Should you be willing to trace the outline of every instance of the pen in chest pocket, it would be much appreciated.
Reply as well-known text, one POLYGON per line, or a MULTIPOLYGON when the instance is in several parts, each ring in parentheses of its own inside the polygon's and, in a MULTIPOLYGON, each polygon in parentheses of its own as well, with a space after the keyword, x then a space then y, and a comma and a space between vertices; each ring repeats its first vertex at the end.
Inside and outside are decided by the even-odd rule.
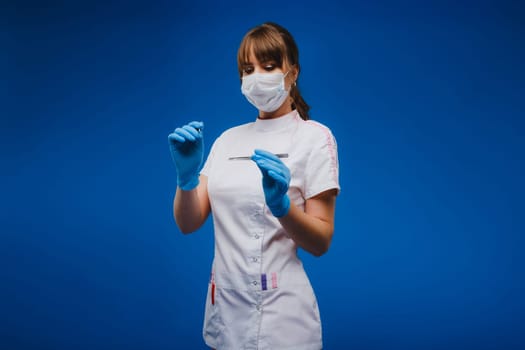
MULTIPOLYGON (((237 156, 235 157, 229 157, 228 160, 251 160, 251 156, 237 156)), ((273 154, 279 158, 288 158, 288 154, 286 153, 279 153, 277 154, 273 154)))

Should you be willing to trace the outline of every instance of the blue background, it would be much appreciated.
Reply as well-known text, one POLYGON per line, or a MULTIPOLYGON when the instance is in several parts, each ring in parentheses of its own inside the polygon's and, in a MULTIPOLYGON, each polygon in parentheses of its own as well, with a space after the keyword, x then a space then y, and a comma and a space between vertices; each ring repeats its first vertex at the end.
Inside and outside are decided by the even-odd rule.
POLYGON ((522 349, 525 343, 524 206, 524 178, 525 15, 518 1, 347 2, 325 1, 314 6, 303 2, 243 2, 220 5, 195 1, 169 2, 14 2, 2 5, 2 91, 1 145, 0 348, 5 349, 205 349, 201 334, 206 287, 214 247, 211 220, 197 233, 184 237, 172 220, 172 200, 175 189, 175 170, 168 151, 167 136, 172 129, 191 120, 205 121, 206 149, 224 129, 253 120, 257 113, 241 94, 235 54, 244 32, 269 19, 289 28, 300 48, 303 71, 299 81, 313 118, 330 127, 338 140, 342 191, 337 201, 336 228, 330 252, 318 259, 301 252, 319 301, 326 349, 522 349))

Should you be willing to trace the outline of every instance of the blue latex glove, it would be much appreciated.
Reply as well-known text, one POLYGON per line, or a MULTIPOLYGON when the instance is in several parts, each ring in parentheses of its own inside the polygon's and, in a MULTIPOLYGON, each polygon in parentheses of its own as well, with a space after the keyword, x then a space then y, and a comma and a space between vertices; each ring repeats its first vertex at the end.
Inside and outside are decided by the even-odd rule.
POLYGON ((287 194, 291 177, 289 169, 286 166, 278 157, 271 153, 257 148, 251 158, 258 166, 262 174, 262 181, 263 189, 267 206, 275 217, 282 217, 288 213, 290 206, 290 200, 287 194))
POLYGON ((196 187, 199 183, 199 173, 203 160, 203 136, 202 132, 203 126, 203 122, 193 121, 188 124, 174 130, 168 137, 172 159, 176 167, 177 173, 177 185, 183 190, 190 190, 196 187))

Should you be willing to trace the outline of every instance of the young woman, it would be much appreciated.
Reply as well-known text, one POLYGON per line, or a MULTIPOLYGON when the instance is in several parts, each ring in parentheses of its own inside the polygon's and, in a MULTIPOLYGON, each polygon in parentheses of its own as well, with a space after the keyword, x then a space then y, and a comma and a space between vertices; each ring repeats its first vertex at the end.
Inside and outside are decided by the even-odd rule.
POLYGON ((203 335, 207 345, 216 349, 322 349, 321 321, 315 295, 297 253, 298 246, 316 256, 324 254, 329 248, 334 228, 335 200, 339 190, 337 149, 335 139, 328 128, 319 123, 309 120, 308 107, 296 86, 300 71, 298 49, 293 38, 286 29, 274 23, 265 23, 250 30, 243 39, 238 50, 238 65, 241 82, 241 91, 259 111, 257 120, 226 130, 214 143, 203 167, 203 123, 195 121, 176 129, 169 136, 170 149, 177 171, 177 189, 174 200, 174 218, 180 230, 185 234, 198 230, 212 212, 215 235, 215 253, 207 297, 203 335))

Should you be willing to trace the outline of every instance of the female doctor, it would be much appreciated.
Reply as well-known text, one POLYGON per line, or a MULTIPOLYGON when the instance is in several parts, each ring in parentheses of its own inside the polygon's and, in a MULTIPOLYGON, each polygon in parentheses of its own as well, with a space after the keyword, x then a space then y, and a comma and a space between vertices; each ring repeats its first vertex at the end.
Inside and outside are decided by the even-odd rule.
POLYGON ((215 240, 214 256, 206 303, 203 336, 207 345, 216 349, 322 349, 321 321, 315 295, 296 250, 300 247, 316 256, 322 256, 329 248, 334 228, 335 199, 339 191, 337 147, 334 137, 326 126, 309 120, 308 107, 296 86, 300 71, 298 49, 293 38, 286 29, 274 23, 265 23, 252 29, 244 36, 238 51, 238 67, 241 80, 241 92, 258 110, 257 120, 228 129, 215 141, 203 166, 203 123, 195 121, 176 129, 168 136, 171 153, 177 172, 177 187, 173 207, 175 222, 184 234, 198 230, 212 212, 215 240))

